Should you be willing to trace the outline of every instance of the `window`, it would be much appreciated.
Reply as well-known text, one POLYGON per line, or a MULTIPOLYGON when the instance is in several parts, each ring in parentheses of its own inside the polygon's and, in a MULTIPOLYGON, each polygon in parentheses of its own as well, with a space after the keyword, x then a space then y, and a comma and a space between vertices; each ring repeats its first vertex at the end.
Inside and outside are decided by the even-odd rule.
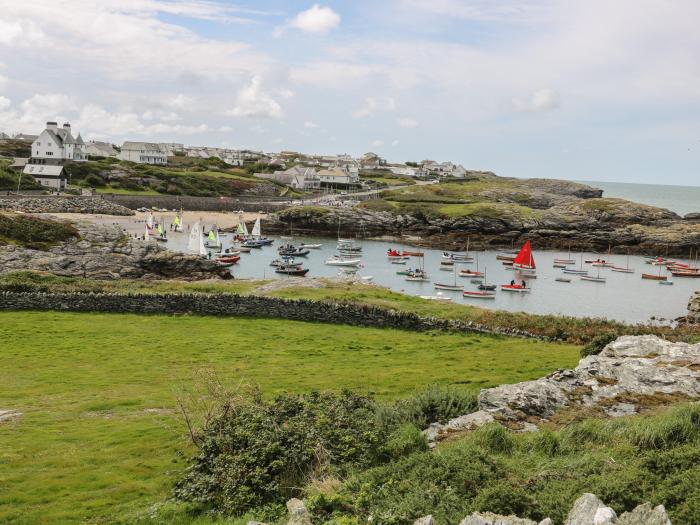
POLYGON ((53 154, 53 152, 49 151, 48 151, 44 153, 48 156, 52 156, 53 154))

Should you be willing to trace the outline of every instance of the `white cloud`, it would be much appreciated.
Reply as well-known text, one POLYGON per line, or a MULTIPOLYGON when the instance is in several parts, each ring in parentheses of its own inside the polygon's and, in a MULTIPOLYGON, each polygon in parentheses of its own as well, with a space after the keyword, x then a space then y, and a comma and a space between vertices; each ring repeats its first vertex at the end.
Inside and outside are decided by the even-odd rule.
POLYGON ((230 132, 234 129, 230 126, 222 126, 218 128, 218 131, 226 133, 229 132, 230 132))
MULTIPOLYGON (((281 118, 284 113, 280 104, 271 95, 263 89, 263 79, 259 76, 253 76, 249 85, 240 90, 236 98, 235 106, 225 114, 232 116, 239 117, 252 117, 281 118)), ((283 92, 282 96, 286 96, 283 92)))
POLYGON ((304 122, 304 127, 308 129, 314 129, 319 127, 319 125, 311 121, 308 121, 304 122))
POLYGON ((175 95, 169 96, 163 99, 162 104, 164 106, 172 109, 183 110, 191 110, 196 102, 196 98, 182 94, 175 95))
POLYGON ((371 146, 376 148, 380 147, 384 145, 384 141, 379 139, 375 140, 371 143, 371 146))
POLYGON ((272 143, 276 145, 282 144, 285 141, 281 138, 279 137, 272 139, 272 143))
POLYGON ((400 141, 398 139, 394 139, 396 140, 393 140, 391 144, 392 146, 396 146, 400 144, 400 141))
POLYGON ((377 99, 373 97, 369 97, 365 99, 365 104, 359 109, 352 113, 353 117, 358 118, 363 118, 372 116, 377 112, 390 112, 396 110, 396 103, 394 99, 390 97, 383 99, 377 99))
POLYGON ((411 118, 405 117, 397 120, 397 123, 399 127, 406 128, 414 128, 418 126, 418 122, 411 118))
POLYGON ((11 104, 11 100, 6 97, 2 96, 0 96, 0 111, 4 111, 10 108, 11 104))
POLYGON ((289 26, 307 33, 318 34, 324 34, 337 27, 340 24, 341 16, 328 7, 322 7, 315 3, 312 7, 297 14, 290 22, 289 26))
POLYGON ((549 111, 560 108, 560 98, 558 94, 555 90, 549 88, 545 88, 534 92, 528 99, 514 98, 512 101, 513 107, 516 112, 529 113, 540 113, 549 111))

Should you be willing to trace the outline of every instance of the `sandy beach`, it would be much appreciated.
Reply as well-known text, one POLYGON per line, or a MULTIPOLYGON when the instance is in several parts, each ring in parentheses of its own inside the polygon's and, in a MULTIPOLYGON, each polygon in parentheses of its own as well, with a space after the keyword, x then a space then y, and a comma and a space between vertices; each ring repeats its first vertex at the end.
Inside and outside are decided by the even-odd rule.
MULTIPOLYGON (((117 216, 97 214, 60 213, 51 215, 59 218, 75 222, 90 222, 104 224, 117 224, 129 233, 142 234, 148 212, 136 212, 135 216, 117 216)), ((237 226, 239 222, 239 215, 229 212, 184 211, 182 216, 186 231, 188 226, 198 221, 207 228, 214 225, 220 228, 231 228, 237 226)), ((171 224, 175 216, 175 212, 154 212, 154 218, 163 219, 165 225, 171 224)), ((263 221, 267 215, 254 212, 245 212, 242 217, 247 223, 254 222, 259 216, 263 221)))

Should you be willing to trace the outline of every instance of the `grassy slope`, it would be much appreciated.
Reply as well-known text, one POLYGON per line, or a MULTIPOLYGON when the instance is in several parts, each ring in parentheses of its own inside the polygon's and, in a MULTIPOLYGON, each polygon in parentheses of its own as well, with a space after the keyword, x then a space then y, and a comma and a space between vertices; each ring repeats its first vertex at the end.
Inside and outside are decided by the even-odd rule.
POLYGON ((175 395, 183 385, 191 384, 197 369, 214 369, 226 383, 258 382, 268 395, 286 390, 295 392, 346 387, 375 391, 380 398, 399 397, 430 382, 456 383, 472 389, 538 377, 556 368, 576 364, 578 351, 576 347, 513 339, 454 334, 425 334, 284 321, 225 318, 49 313, 0 313, 0 407, 24 412, 22 419, 0 425, 0 522, 34 523, 94 519, 131 513, 167 495, 178 471, 184 467, 184 457, 191 452, 175 409, 175 395))

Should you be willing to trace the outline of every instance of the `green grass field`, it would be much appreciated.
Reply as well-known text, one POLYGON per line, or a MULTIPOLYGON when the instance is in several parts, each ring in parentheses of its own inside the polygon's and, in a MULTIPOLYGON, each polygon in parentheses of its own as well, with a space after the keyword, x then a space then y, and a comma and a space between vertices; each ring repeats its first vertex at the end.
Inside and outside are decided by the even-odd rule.
POLYGON ((0 312, 0 408, 23 411, 23 417, 0 425, 0 523, 107 522, 132 516, 167 496, 191 449, 175 406, 178 393, 196 384, 197 371, 213 369, 226 384, 258 383, 268 397, 282 391, 337 390, 343 387, 375 392, 380 399, 398 398, 430 383, 457 384, 468 390, 538 377, 556 368, 573 366, 578 360, 578 347, 525 340, 461 334, 432 334, 272 320, 175 316, 151 316, 38 312, 0 312))

